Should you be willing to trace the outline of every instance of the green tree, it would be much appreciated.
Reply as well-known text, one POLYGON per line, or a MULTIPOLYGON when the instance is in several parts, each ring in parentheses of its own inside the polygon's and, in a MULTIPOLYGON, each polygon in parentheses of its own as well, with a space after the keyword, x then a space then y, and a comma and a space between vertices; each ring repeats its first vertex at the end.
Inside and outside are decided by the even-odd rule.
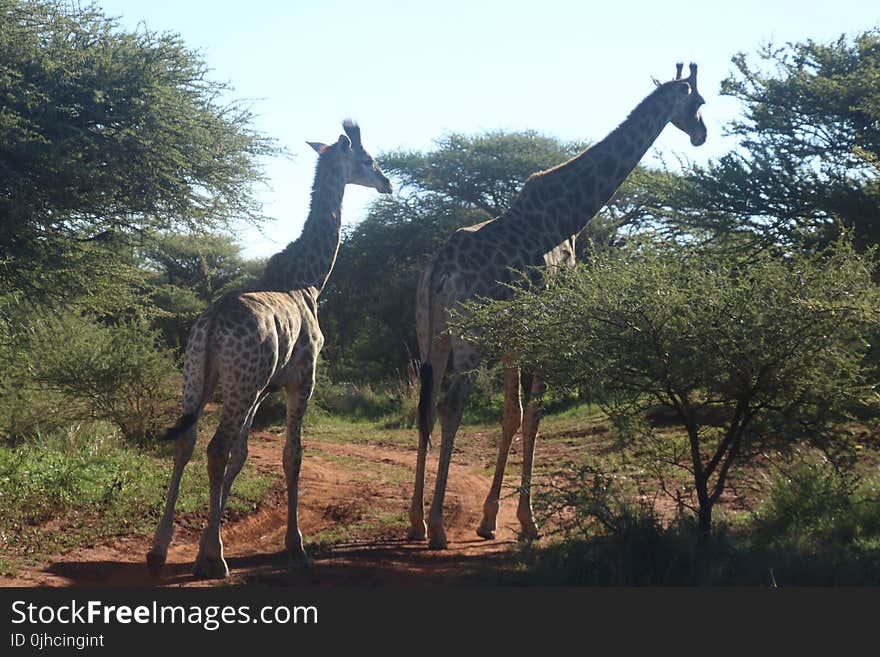
POLYGON ((706 167, 692 167, 684 184, 666 190, 671 211, 668 216, 673 225, 712 230, 715 234, 745 234, 760 245, 781 242, 817 241, 827 243, 842 227, 852 232, 858 249, 880 242, 880 80, 880 30, 874 28, 850 38, 842 37, 828 44, 810 40, 779 47, 769 45, 760 50, 755 61, 741 52, 733 58, 735 73, 722 82, 721 93, 739 100, 744 114, 728 126, 729 133, 739 138, 739 148, 706 167))
POLYGON ((246 263, 241 254, 241 248, 232 237, 224 234, 177 234, 162 235, 145 249, 142 256, 150 270, 157 273, 162 284, 191 290, 206 306, 227 289, 244 287, 252 282, 246 263))
MULTIPOLYGON (((93 5, 47 0, 0 0, 0 371, 0 434, 18 437, 90 418, 114 421, 127 435, 143 436, 165 421, 167 376, 172 373, 170 357, 156 343, 147 323, 156 313, 142 256, 160 236, 178 230, 207 232, 240 221, 258 222, 262 215, 252 193, 261 176, 259 158, 279 151, 273 141, 254 131, 250 109, 230 99, 229 86, 211 80, 205 63, 174 34, 124 30, 93 5)), ((177 308, 203 301, 181 286, 175 287, 177 308)), ((208 282, 222 286, 214 272, 208 282)))
POLYGON ((335 380, 384 381, 406 372, 411 359, 417 357, 414 315, 416 285, 421 271, 434 249, 455 229, 485 220, 487 216, 480 211, 458 205, 433 195, 376 201, 366 219, 346 233, 330 281, 321 298, 320 318, 327 341, 321 353, 335 380))
POLYGON ((186 48, 179 35, 147 31, 125 32, 92 5, 79 10, 72 3, 28 0, 0 0, 0 223, 0 288, 37 298, 60 299, 87 293, 93 304, 102 285, 118 291, 122 265, 116 254, 141 241, 148 231, 223 226, 234 220, 259 221, 259 209, 250 192, 260 177, 258 158, 277 151, 272 141, 254 132, 251 112, 240 103, 222 101, 230 88, 209 79, 207 67, 198 54, 186 48))
POLYGON ((687 470, 692 485, 682 499, 696 511, 702 532, 710 532, 713 507, 724 491, 733 464, 770 444, 783 448, 801 440, 827 441, 849 412, 875 391, 863 359, 868 346, 865 338, 876 325, 878 294, 872 282, 872 258, 857 256, 848 244, 841 242, 816 256, 794 251, 782 258, 763 253, 745 265, 732 256, 687 245, 641 243, 616 252, 600 253, 576 271, 559 273, 544 290, 521 288, 510 301, 472 305, 472 315, 461 318, 460 329, 490 352, 508 351, 517 354, 523 368, 540 373, 554 387, 584 386, 595 392, 625 436, 641 439, 654 451, 652 463, 666 488, 665 467, 687 470), (685 432, 677 438, 655 430, 645 416, 659 405, 685 432))
POLYGON ((180 351, 185 347, 190 327, 197 316, 215 299, 228 290, 248 288, 256 283, 259 271, 264 263, 245 261, 241 254, 241 248, 232 237, 221 233, 174 233, 159 236, 141 251, 140 258, 147 269, 147 284, 152 302, 157 307, 154 322, 163 332, 167 344, 180 351))
POLYGON ((449 134, 437 140, 435 150, 427 152, 400 151, 381 155, 382 169, 399 178, 404 188, 420 193, 435 194, 462 206, 482 211, 487 218, 495 217, 507 209, 527 177, 533 173, 556 165, 580 152, 587 145, 582 143, 565 143, 534 131, 510 132, 493 131, 472 136, 456 133, 449 134))

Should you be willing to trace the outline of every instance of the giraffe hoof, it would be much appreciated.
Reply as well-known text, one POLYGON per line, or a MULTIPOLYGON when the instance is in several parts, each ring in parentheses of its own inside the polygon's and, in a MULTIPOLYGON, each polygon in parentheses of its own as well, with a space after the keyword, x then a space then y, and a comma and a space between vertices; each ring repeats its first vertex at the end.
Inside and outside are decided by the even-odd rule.
POLYGON ((539 538, 539 531, 537 527, 534 523, 528 523, 522 525, 521 531, 520 533, 521 537, 530 540, 535 540, 539 538))
POLYGON ((415 527, 411 527, 407 535, 407 540, 412 541, 421 542, 427 540, 427 532, 424 526, 420 528, 415 527))
POLYGON ((485 527, 481 525, 476 531, 476 534, 482 538, 488 540, 494 540, 496 537, 496 533, 494 529, 490 529, 485 527))
POLYGON ((304 552, 299 554, 289 554, 288 563, 288 570, 293 571, 313 568, 312 567, 312 563, 308 556, 304 552))
POLYGON ((229 574, 228 566, 223 558, 217 559, 201 558, 196 561, 193 571, 193 575, 199 579, 225 579, 229 574))
POLYGON ((154 579, 158 579, 161 575, 166 561, 166 555, 151 551, 146 555, 146 559, 149 572, 154 579))
POLYGON ((428 548, 434 550, 442 550, 447 548, 447 540, 445 530, 441 527, 429 532, 429 537, 428 548))

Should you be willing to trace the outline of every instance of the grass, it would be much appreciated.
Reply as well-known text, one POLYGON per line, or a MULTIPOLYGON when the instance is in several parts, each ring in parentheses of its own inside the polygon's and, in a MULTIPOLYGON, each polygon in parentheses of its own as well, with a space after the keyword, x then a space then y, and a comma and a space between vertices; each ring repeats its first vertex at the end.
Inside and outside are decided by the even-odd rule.
MULTIPOLYGON (((161 511, 172 468, 171 444, 144 449, 131 446, 105 427, 98 427, 47 436, 14 447, 0 446, 0 505, 4 510, 0 523, 3 553, 0 557, 0 573, 14 574, 21 563, 30 562, 80 546, 89 546, 110 536, 152 533, 161 511)), ((183 477, 177 511, 182 517, 207 508, 208 487, 203 450, 197 449, 183 477)), ((229 510, 231 514, 251 512, 273 484, 271 479, 246 466, 237 480, 229 501, 229 510)))
MULTIPOLYGON (((328 380, 319 381, 309 405, 305 419, 306 426, 325 424, 364 424, 374 428, 415 430, 417 425, 418 383, 417 374, 413 370, 408 376, 377 384, 333 383, 328 380)), ((501 417, 503 406, 502 394, 487 392, 488 384, 484 382, 470 398, 464 412, 463 425, 496 424, 501 417)), ((270 394, 263 402, 255 417, 254 427, 263 428, 285 423, 285 399, 283 390, 270 394)), ((561 408, 571 406, 571 401, 554 402, 561 408)))
POLYGON ((364 540, 376 540, 382 537, 398 538, 402 527, 408 526, 408 518, 406 513, 386 510, 368 514, 354 521, 315 533, 306 539, 306 550, 313 556, 317 556, 331 552, 333 548, 343 544, 364 540))
POLYGON ((404 449, 410 448, 414 449, 417 442, 417 434, 411 429, 389 429, 369 423, 359 422, 353 422, 343 419, 330 417, 306 426, 303 433, 305 441, 311 436, 328 442, 361 444, 404 449))
POLYGON ((409 481, 412 476, 410 468, 390 464, 386 462, 379 464, 356 456, 333 454, 323 450, 311 448, 308 453, 310 457, 316 456, 324 461, 333 463, 340 467, 351 471, 351 480, 366 483, 378 481, 394 484, 409 481))

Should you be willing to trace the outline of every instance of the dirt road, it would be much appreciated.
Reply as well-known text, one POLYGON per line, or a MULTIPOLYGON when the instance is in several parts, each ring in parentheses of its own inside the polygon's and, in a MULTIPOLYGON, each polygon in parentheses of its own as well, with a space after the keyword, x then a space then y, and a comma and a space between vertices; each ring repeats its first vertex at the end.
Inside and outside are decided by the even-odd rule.
MULTIPOLYGON (((309 586, 401 586, 450 585, 492 581, 495 573, 510 567, 516 538, 515 500, 504 500, 499 514, 497 539, 487 542, 474 534, 492 473, 485 468, 493 451, 491 447, 454 456, 446 499, 446 514, 449 548, 444 551, 428 550, 426 544, 406 542, 406 517, 412 486, 414 451, 391 446, 357 445, 306 439, 300 490, 300 525, 308 547, 312 542, 313 567, 289 572, 282 548, 287 518, 281 460, 283 436, 266 432, 254 432, 250 439, 250 463, 277 478, 277 485, 255 513, 224 523, 222 533, 231 576, 222 584, 242 585, 250 583, 309 586), (324 542, 314 542, 322 536, 332 537, 324 542)), ((150 536, 125 536, 94 547, 78 549, 1 582, 6 586, 213 586, 219 582, 194 580, 190 572, 198 547, 199 529, 185 526, 177 529, 162 579, 156 582, 149 575, 143 558, 150 546, 150 536)), ((429 479, 425 490, 431 494, 437 454, 436 448, 429 456, 429 479)), ((474 436, 460 436, 459 441, 473 442, 474 436)), ((511 463, 518 464, 515 445, 511 463)))

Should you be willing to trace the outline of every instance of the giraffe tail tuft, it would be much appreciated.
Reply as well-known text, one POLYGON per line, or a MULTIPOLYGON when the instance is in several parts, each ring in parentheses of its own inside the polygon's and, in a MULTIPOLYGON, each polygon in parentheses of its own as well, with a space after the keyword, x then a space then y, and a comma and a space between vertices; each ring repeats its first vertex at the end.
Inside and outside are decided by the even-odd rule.
POLYGON ((190 413, 186 413, 180 417, 175 425, 167 430, 159 439, 162 441, 167 441, 174 440, 180 435, 192 427, 198 419, 198 414, 192 412, 190 413))
POLYGON ((430 408, 433 395, 433 368, 430 362, 426 361, 421 364, 419 372, 420 386, 420 390, 418 406, 418 420, 420 439, 425 441, 429 440, 431 428, 430 423, 431 408, 430 408))

